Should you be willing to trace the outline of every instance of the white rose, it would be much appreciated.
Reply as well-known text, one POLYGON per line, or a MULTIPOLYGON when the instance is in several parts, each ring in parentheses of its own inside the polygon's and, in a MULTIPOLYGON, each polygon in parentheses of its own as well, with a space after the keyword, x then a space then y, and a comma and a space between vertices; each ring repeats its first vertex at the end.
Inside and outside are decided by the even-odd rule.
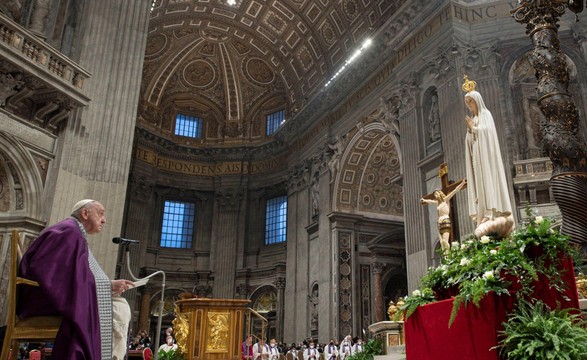
POLYGON ((490 240, 491 240, 489 236, 485 235, 481 237, 480 241, 482 244, 486 244, 490 242, 490 240))
POLYGON ((467 249, 469 245, 465 243, 463 243, 464 244, 461 244, 460 248, 462 249, 460 250, 464 250, 467 249))
POLYGON ((452 249, 458 249, 460 245, 459 242, 452 242, 451 245, 452 249))
POLYGON ((493 271, 486 271, 485 273, 484 271, 483 278, 489 280, 493 280, 495 278, 494 273, 493 271))
POLYGON ((536 216, 535 219, 535 223, 538 224, 542 223, 544 220, 543 216, 536 216))
POLYGON ((470 260, 466 258, 462 258, 460 262, 460 265, 463 266, 469 265, 471 262, 470 260))
POLYGON ((412 294, 414 296, 421 296, 421 291, 417 289, 413 291, 412 294))
POLYGON ((492 255, 496 255, 497 254, 497 250, 493 249, 491 250, 490 251, 491 256, 492 255))

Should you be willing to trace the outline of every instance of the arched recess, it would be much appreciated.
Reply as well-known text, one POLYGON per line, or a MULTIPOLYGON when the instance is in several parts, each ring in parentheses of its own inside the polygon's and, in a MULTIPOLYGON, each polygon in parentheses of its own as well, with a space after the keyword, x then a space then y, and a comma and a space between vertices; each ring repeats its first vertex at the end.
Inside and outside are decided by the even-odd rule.
POLYGON ((45 226, 43 213, 44 203, 44 190, 42 178, 36 163, 28 150, 15 138, 3 132, 0 132, 0 158, 2 162, 1 166, 8 171, 7 178, 13 178, 8 184, 0 184, 0 186, 8 186, 7 195, 11 204, 9 209, 3 210, 0 216, 0 224, 9 227, 12 225, 17 225, 37 232, 45 226))
POLYGON ((348 142, 341 158, 340 169, 336 175, 334 187, 333 207, 334 211, 369 214, 382 214, 403 217, 403 187, 398 183, 402 173, 401 152, 397 135, 391 135, 380 122, 373 122, 358 129, 348 142))
POLYGON ((309 318, 310 338, 317 339, 319 335, 319 314, 318 310, 319 296, 319 287, 318 283, 314 282, 310 288, 310 292, 309 301, 310 311, 308 314, 309 318))
POLYGON ((253 309, 267 319, 268 325, 263 335, 260 321, 254 321, 251 325, 253 329, 246 329, 253 335, 259 337, 263 336, 268 340, 275 337, 277 332, 276 327, 277 299, 277 289, 273 286, 268 285, 257 288, 252 294, 250 298, 253 309))
MULTIPOLYGON (((170 288, 165 290, 164 294, 161 327, 162 328, 157 330, 158 318, 160 316, 159 307, 161 299, 161 291, 157 291, 150 295, 149 310, 149 329, 144 329, 153 335, 152 341, 155 341, 156 332, 155 334, 154 331, 162 331, 169 327, 173 327, 172 321, 175 319, 174 310, 175 301, 180 300, 179 295, 183 293, 189 293, 189 291, 181 288, 170 288)), ((161 344, 155 344, 157 347, 161 344)), ((160 338, 160 342, 164 340, 160 338)))
POLYGON ((383 292, 383 296, 384 304, 387 309, 391 300, 396 303, 399 298, 407 296, 407 288, 408 290, 407 281, 407 277, 405 271, 400 268, 396 267, 391 269, 384 275, 383 280, 384 288, 383 292))
MULTIPOLYGON (((9 241, 12 229, 18 229, 21 233, 21 245, 27 246, 38 234, 45 225, 46 218, 43 216, 44 200, 43 196, 44 192, 42 178, 35 161, 27 149, 15 138, 5 133, 0 130, 0 293, 6 294, 8 284, 10 256, 9 241)), ((0 297, 0 324, 5 324, 6 308, 6 297, 0 297)))

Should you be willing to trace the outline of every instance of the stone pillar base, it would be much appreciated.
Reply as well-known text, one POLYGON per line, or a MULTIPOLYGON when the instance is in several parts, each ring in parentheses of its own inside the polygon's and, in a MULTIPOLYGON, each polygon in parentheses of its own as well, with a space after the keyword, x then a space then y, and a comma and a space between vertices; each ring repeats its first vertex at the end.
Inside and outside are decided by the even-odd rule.
POLYGON ((371 333, 373 333, 375 338, 383 340, 384 346, 384 354, 392 354, 396 353, 395 348, 401 347, 405 344, 404 327, 404 321, 382 321, 370 325, 368 328, 371 333))

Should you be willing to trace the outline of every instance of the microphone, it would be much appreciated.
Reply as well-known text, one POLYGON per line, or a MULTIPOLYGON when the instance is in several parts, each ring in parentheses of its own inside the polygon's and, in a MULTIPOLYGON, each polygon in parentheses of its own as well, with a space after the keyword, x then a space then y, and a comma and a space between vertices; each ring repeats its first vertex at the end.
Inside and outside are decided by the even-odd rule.
POLYGON ((113 243, 122 245, 137 244, 140 242, 137 240, 128 239, 120 237, 114 237, 112 240, 113 243))

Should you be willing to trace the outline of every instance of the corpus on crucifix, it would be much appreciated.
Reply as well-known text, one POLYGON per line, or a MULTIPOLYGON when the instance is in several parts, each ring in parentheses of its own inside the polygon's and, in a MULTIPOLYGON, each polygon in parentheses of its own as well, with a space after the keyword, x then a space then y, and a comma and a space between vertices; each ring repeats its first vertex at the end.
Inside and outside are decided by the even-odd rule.
POLYGON ((436 190, 432 193, 421 198, 421 204, 431 204, 436 205, 438 214, 438 228, 440 244, 443 252, 447 252, 450 247, 450 241, 454 239, 454 234, 452 226, 451 209, 451 200, 457 192, 466 186, 466 180, 461 180, 451 183, 448 178, 448 167, 446 163, 442 163, 439 170, 439 176, 441 179, 442 190, 436 190))

